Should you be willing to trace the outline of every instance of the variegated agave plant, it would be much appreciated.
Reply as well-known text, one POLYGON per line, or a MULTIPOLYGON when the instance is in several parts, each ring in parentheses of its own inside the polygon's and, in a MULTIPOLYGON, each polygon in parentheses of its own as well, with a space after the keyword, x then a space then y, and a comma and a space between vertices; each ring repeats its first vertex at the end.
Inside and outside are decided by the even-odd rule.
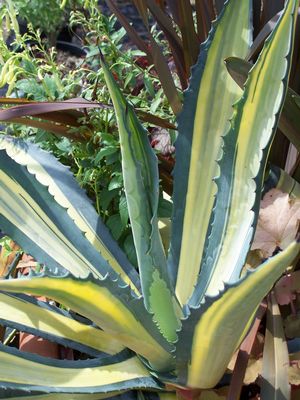
POLYGON ((84 361, 54 361, 31 355, 0 345, 0 398, 61 399, 101 399, 133 389, 155 390, 163 394, 167 384, 181 388, 212 388, 222 378, 229 360, 247 332, 260 302, 285 269, 298 254, 300 247, 296 240, 286 249, 269 259, 256 269, 240 276, 254 233, 267 154, 286 93, 298 0, 288 0, 281 18, 251 71, 243 92, 225 70, 224 59, 229 56, 246 57, 251 41, 251 0, 229 0, 201 50, 200 59, 195 67, 179 121, 179 135, 176 145, 176 164, 174 176, 172 231, 168 258, 163 249, 157 222, 158 180, 157 158, 150 147, 146 132, 139 123, 132 108, 124 99, 104 62, 102 66, 114 105, 119 127, 125 187, 140 274, 131 266, 98 217, 85 195, 78 187, 70 172, 51 156, 30 143, 7 137, 1 137, 0 144, 1 181, 0 228, 19 243, 24 250, 46 266, 46 272, 26 279, 3 279, 0 283, 0 323, 45 337, 95 357, 84 361), (92 324, 74 318, 68 313, 34 300, 23 293, 46 296, 87 318, 92 324))

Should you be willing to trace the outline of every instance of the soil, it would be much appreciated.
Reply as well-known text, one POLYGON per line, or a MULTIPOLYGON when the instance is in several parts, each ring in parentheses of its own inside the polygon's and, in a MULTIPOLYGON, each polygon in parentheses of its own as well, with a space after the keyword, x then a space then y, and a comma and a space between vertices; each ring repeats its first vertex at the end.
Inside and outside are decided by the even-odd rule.
POLYGON ((76 70, 81 63, 83 62, 84 58, 85 57, 79 57, 71 54, 71 53, 63 51, 64 50, 57 50, 57 64, 63 66, 65 74, 69 73, 68 72, 76 70))

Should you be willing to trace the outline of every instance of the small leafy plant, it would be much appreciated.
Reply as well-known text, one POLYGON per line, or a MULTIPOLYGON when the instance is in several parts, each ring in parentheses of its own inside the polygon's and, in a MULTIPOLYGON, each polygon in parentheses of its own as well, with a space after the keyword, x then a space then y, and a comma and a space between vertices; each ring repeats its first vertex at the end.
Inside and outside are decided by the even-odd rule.
MULTIPOLYGON (((47 36, 50 46, 55 45, 57 36, 66 21, 66 17, 70 11, 71 3, 69 0, 63 2, 59 0, 44 0, 43 2, 34 0, 12 0, 5 0, 10 8, 14 7, 17 15, 28 23, 32 25, 34 29, 38 30, 39 29, 47 36)), ((74 1, 73 4, 81 4, 80 0, 78 1, 74 1)))
POLYGON ((9 137, 0 137, 0 154, 0 227, 28 253, 45 266, 44 274, 34 274, 28 279, 6 279, 0 281, 0 318, 6 325, 43 336, 79 350, 95 358, 77 362, 47 360, 41 357, 23 354, 9 347, 0 345, 0 375, 3 397, 19 398, 28 394, 33 398, 43 396, 55 398, 96 399, 134 389, 154 390, 158 392, 176 390, 178 395, 193 396, 193 390, 213 388, 220 381, 233 354, 247 333, 261 301, 299 253, 300 245, 296 236, 284 250, 269 258, 254 270, 242 272, 254 233, 258 214, 267 156, 286 94, 298 1, 289 0, 275 28, 250 72, 243 91, 227 73, 224 59, 230 55, 245 58, 251 43, 251 0, 230 0, 226 4, 202 49, 187 92, 179 122, 174 180, 172 228, 169 255, 165 254, 159 231, 157 214, 159 187, 157 159, 151 147, 145 130, 122 94, 102 57, 101 64, 114 106, 119 128, 123 178, 139 271, 133 268, 107 230, 68 170, 48 154, 30 143, 9 137), (49 297, 93 322, 79 321, 69 313, 62 313, 55 307, 49 307, 27 297, 24 293, 49 297))

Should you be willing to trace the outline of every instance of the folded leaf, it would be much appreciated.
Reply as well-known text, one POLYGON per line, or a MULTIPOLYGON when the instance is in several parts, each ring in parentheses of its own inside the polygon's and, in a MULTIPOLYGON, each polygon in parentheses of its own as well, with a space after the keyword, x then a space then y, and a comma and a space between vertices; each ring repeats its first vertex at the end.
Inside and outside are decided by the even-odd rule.
POLYGON ((154 318, 159 325, 162 332, 169 341, 176 341, 176 331, 179 326, 179 321, 176 315, 176 301, 168 276, 164 250, 158 227, 157 213, 159 197, 159 182, 157 158, 150 144, 147 133, 138 120, 131 105, 127 103, 105 63, 102 58, 101 63, 108 88, 114 104, 119 130, 122 159, 122 166, 125 191, 137 257, 141 280, 142 290, 145 302, 146 308, 154 313, 154 318), (162 285, 165 285, 164 295, 165 301, 164 318, 167 324, 161 325, 161 319, 158 315, 162 311, 160 305, 156 303, 157 298, 153 302, 153 293, 157 296, 162 285))
POLYGON ((68 314, 55 307, 28 296, 15 296, 0 292, 0 324, 4 326, 8 326, 15 329, 33 334, 61 344, 66 347, 70 347, 95 357, 104 352, 113 355, 125 349, 120 343, 105 332, 92 326, 77 321, 68 314))
POLYGON ((232 104, 238 99, 242 92, 238 85, 227 75, 223 59, 231 53, 245 58, 251 42, 250 8, 251 0, 230 0, 227 4, 213 28, 207 41, 201 46, 199 59, 193 71, 189 90, 185 96, 184 107, 179 120, 179 134, 176 144, 176 162, 174 174, 174 210, 169 268, 176 285, 176 293, 181 303, 185 304, 192 293, 198 275, 211 213, 217 188, 213 180, 219 173, 219 167, 216 161, 220 157, 222 138, 229 126, 228 121, 232 114, 232 104))

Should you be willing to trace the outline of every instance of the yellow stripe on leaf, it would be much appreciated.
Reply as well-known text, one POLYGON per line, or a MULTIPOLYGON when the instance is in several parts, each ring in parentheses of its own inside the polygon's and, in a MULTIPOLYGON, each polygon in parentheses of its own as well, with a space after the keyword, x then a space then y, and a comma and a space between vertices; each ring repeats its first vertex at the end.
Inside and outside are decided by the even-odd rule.
MULTIPOLYGON (((294 241, 288 248, 270 259, 253 272, 234 286, 227 288, 224 293, 211 304, 203 315, 199 316, 199 322, 196 324, 192 340, 191 359, 188 368, 187 386, 194 388, 211 388, 215 386, 222 377, 233 354, 245 335, 256 310, 264 296, 269 292, 275 282, 292 262, 298 254, 300 249, 300 244, 294 241)), ((186 324, 190 324, 188 318, 186 324)), ((180 340, 184 340, 184 335, 180 340)))
MULTIPOLYGON (((250 18, 250 0, 231 0, 224 9, 221 19, 212 33, 214 39, 210 44, 210 38, 205 47, 201 49, 199 63, 205 62, 204 71, 196 67, 194 73, 203 73, 197 95, 197 104, 193 124, 193 138, 190 144, 191 154, 189 165, 188 180, 179 263, 176 287, 176 292, 181 304, 185 304, 192 293, 199 271, 204 245, 217 187, 213 180, 219 173, 217 161, 221 154, 222 137, 229 127, 229 119, 232 114, 232 105, 240 96, 242 91, 229 75, 224 64, 224 58, 230 54, 238 55, 242 58, 246 57, 251 41, 250 18), (201 52, 207 51, 207 60, 201 61, 201 52)), ((187 157, 180 153, 181 142, 180 135, 186 136, 185 108, 189 108, 190 97, 194 96, 193 80, 192 78, 190 91, 185 98, 185 104, 179 125, 178 154, 176 162, 178 170, 178 190, 181 191, 182 174, 180 164, 180 157, 187 157)), ((175 190, 176 188, 176 173, 175 175, 175 190)), ((177 208, 176 197, 174 203, 177 208)))
POLYGON ((219 229, 223 229, 220 249, 216 264, 212 266, 214 274, 205 294, 216 295, 223 287, 223 282, 229 281, 235 267, 244 262, 239 259, 243 251, 246 256, 254 230, 253 228, 255 215, 253 207, 258 198, 265 162, 265 156, 264 151, 271 139, 277 116, 281 109, 287 87, 284 81, 288 75, 289 65, 287 60, 292 48, 296 17, 297 17, 296 8, 298 4, 296 0, 290 0, 280 21, 264 48, 256 64, 250 73, 244 94, 241 99, 235 106, 235 111, 228 137, 236 133, 237 137, 234 169, 233 174, 233 182, 230 182, 232 191, 226 221, 219 229), (258 183, 254 180, 258 175, 258 183))
POLYGON ((0 289, 8 292, 23 293, 28 293, 34 295, 43 295, 53 299, 95 322, 101 328, 115 340, 145 357, 157 370, 167 370, 172 368, 172 357, 166 349, 169 345, 161 336, 151 317, 143 307, 142 300, 135 299, 130 296, 129 289, 120 288, 117 283, 105 280, 97 280, 91 281, 92 277, 90 276, 90 281, 86 280, 79 280, 70 276, 62 278, 52 277, 47 277, 27 279, 4 280, 0 281, 0 289), (139 305, 141 305, 138 318, 132 310, 139 305), (114 292, 106 286, 108 281, 113 288, 114 292), (162 347, 157 340, 161 340, 166 348, 162 347), (154 332, 157 341, 148 331, 154 332), (135 304, 140 301, 141 304, 135 304))
POLYGON ((36 386, 53 389, 56 391, 60 389, 68 390, 72 393, 77 391, 81 388, 85 388, 88 393, 88 388, 98 387, 101 394, 101 386, 107 386, 106 392, 114 391, 114 385, 128 382, 126 381, 149 378, 150 374, 137 357, 133 357, 127 360, 117 363, 103 366, 83 368, 69 368, 66 366, 59 367, 35 362, 16 355, 7 353, 0 351, 0 372, 1 380, 9 384, 36 386), (111 390, 108 389, 111 385, 111 390))
POLYGON ((139 296, 139 291, 133 283, 127 274, 111 252, 92 227, 83 214, 76 209, 76 204, 73 204, 69 198, 64 193, 61 186, 59 185, 41 164, 36 161, 32 155, 23 148, 17 145, 14 141, 5 139, 3 136, 0 140, 0 149, 4 149, 12 159, 19 164, 26 166, 30 174, 34 175, 38 182, 47 187, 50 193, 58 204, 65 208, 69 215, 77 226, 84 234, 87 239, 110 265, 135 292, 139 296))
POLYGON ((20 324, 66 340, 71 340, 89 347, 93 349, 113 355, 125 349, 119 342, 103 331, 92 326, 81 323, 49 309, 40 307, 23 299, 17 298, 0 292, 0 320, 9 321, 13 324, 20 324))

